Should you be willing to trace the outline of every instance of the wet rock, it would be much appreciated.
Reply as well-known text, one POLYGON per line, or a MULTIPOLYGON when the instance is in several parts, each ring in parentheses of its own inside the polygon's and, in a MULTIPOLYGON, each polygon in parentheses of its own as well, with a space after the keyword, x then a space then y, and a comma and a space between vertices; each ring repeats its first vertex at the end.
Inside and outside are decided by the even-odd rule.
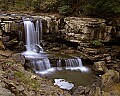
POLYGON ((0 39, 2 42, 6 42, 9 41, 10 37, 8 36, 6 36, 2 37, 1 35, 0 39))
POLYGON ((112 58, 110 57, 112 56, 107 56, 106 58, 106 62, 109 63, 110 63, 112 58))
POLYGON ((103 75, 102 76, 102 86, 110 86, 110 85, 115 83, 118 82, 119 82, 120 76, 119 78, 119 73, 117 71, 113 70, 109 70, 103 75))
POLYGON ((89 48, 84 48, 87 50, 84 50, 85 53, 95 55, 93 54, 97 54, 97 49, 89 48))
POLYGON ((4 52, 4 50, 0 50, 0 55, 7 57, 11 56, 13 52, 9 50, 5 50, 4 52))
POLYGON ((87 86, 85 90, 85 94, 88 94, 89 93, 91 88, 89 87, 91 86, 87 86))
POLYGON ((52 51, 59 51, 61 49, 59 47, 55 47, 50 50, 52 51))
POLYGON ((0 41, 0 50, 5 50, 5 48, 4 44, 0 41))
POLYGON ((106 92, 102 91, 102 96, 111 96, 109 92, 106 92))
POLYGON ((21 63, 23 66, 25 64, 25 60, 26 61, 24 56, 20 53, 15 53, 17 54, 13 54, 12 56, 17 63, 21 63))
POLYGON ((100 87, 96 87, 94 96, 101 96, 101 91, 100 87))
POLYGON ((98 74, 102 74, 106 72, 107 70, 107 66, 106 68, 105 64, 106 66, 105 61, 97 61, 99 62, 94 62, 93 68, 97 75, 98 74))
POLYGON ((14 39, 13 39, 7 42, 4 42, 4 44, 6 47, 10 47, 16 45, 14 44, 18 44, 17 38, 16 38, 14 39))
POLYGON ((86 88, 82 86, 79 86, 74 92, 72 96, 77 96, 82 95, 86 92, 85 91, 86 88))
POLYGON ((67 49, 66 51, 65 49, 63 53, 66 54, 72 54, 76 51, 73 49, 67 49))
POLYGON ((91 89, 88 96, 101 96, 101 91, 100 87, 95 87, 91 89))

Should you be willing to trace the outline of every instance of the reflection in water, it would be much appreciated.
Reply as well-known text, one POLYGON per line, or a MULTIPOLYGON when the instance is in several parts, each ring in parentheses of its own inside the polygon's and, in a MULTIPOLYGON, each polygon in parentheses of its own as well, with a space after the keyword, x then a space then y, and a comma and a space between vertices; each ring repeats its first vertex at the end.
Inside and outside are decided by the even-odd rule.
POLYGON ((64 68, 59 68, 61 69, 57 68, 55 68, 50 72, 49 70, 49 73, 44 74, 38 73, 39 75, 45 77, 43 76, 47 77, 47 78, 52 80, 57 79, 65 79, 65 80, 74 84, 76 85, 74 86, 86 86, 92 84, 94 81, 93 75, 94 75, 91 69, 87 67, 85 68, 89 69, 85 72, 83 72, 79 70, 71 70, 64 68))

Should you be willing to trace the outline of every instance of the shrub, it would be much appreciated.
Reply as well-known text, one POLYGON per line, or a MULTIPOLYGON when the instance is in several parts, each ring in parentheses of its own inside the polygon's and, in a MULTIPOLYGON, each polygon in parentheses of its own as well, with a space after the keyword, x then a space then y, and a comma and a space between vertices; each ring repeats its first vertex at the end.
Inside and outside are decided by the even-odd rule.
POLYGON ((34 11, 37 12, 40 10, 40 1, 38 0, 33 0, 32 4, 33 4, 34 11))
POLYGON ((46 0, 43 2, 41 2, 41 10, 45 12, 50 12, 50 11, 54 12, 57 11, 58 5, 58 0, 46 0))
POLYGON ((102 43, 98 40, 94 40, 90 42, 92 43, 91 44, 94 46, 99 47, 97 46, 102 46, 104 44, 102 43))
POLYGON ((59 6, 58 10, 61 15, 68 15, 70 12, 70 6, 68 5, 64 5, 60 7, 59 6))

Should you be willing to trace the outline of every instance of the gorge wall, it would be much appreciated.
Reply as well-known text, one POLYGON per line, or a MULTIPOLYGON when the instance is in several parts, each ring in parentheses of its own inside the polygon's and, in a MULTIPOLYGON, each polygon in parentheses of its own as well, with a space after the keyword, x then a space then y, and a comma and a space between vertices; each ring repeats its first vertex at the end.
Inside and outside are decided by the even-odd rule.
MULTIPOLYGON (((18 49, 21 51, 25 50, 24 46, 25 44, 25 35, 23 23, 22 18, 25 17, 29 17, 33 18, 33 22, 37 20, 41 19, 43 24, 43 47, 46 47, 46 50, 48 50, 52 48, 55 48, 52 50, 56 50, 58 51, 60 50, 55 47, 67 46, 70 46, 76 49, 80 52, 82 57, 87 58, 94 60, 102 60, 107 58, 109 63, 109 58, 110 60, 112 55, 113 56, 115 55, 113 51, 111 56, 111 49, 109 48, 103 48, 102 50, 99 48, 92 48, 94 47, 90 45, 91 41, 95 40, 99 41, 103 43, 108 42, 112 42, 118 38, 120 37, 120 20, 119 18, 113 19, 110 21, 109 22, 104 19, 96 18, 89 18, 69 17, 64 17, 53 15, 43 15, 39 16, 27 15, 18 14, 20 15, 14 14, 2 14, 0 17, 0 40, 5 46, 5 47, 15 51, 15 50, 18 51, 18 49), (110 55, 109 53, 110 50, 110 55)), ((67 50, 69 51, 68 53, 71 51, 67 50)))

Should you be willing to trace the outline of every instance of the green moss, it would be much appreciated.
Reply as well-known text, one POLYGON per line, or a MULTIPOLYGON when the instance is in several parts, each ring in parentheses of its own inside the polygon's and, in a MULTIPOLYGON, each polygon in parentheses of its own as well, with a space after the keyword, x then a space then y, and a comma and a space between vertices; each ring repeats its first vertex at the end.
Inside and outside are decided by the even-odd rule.
POLYGON ((30 78, 25 76, 24 73, 18 71, 16 72, 15 73, 15 77, 26 85, 32 86, 31 87, 35 90, 39 90, 39 89, 41 86, 39 82, 37 80, 33 79, 30 78))

